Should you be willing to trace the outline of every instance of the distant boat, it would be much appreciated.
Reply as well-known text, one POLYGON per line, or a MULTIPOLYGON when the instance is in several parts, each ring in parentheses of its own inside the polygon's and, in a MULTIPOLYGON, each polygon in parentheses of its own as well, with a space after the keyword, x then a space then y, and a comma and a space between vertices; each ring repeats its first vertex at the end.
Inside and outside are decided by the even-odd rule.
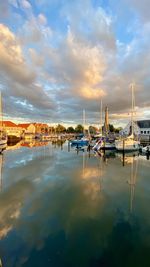
POLYGON ((87 138, 84 137, 80 139, 75 139, 71 141, 70 140, 71 145, 76 146, 74 145, 78 146, 82 146, 86 145, 84 146, 88 145, 89 141, 87 138))
POLYGON ((3 124, 3 120, 2 105, 2 100, 1 91, 0 94, 0 118, 1 116, 0 121, 0 153, 2 153, 2 151, 6 149, 7 145, 7 136, 5 132, 4 133, 3 124))
POLYGON ((82 137, 75 139, 70 141, 71 145, 76 146, 87 146, 89 143, 89 137, 88 139, 85 135, 85 110, 83 110, 83 132, 82 137))
POLYGON ((135 151, 139 150, 140 146, 140 142, 136 140, 135 141, 134 134, 134 126, 133 122, 134 106, 134 85, 132 82, 131 86, 132 94, 132 102, 131 119, 131 135, 127 137, 120 139, 122 140, 117 140, 115 141, 116 149, 119 151, 135 151))

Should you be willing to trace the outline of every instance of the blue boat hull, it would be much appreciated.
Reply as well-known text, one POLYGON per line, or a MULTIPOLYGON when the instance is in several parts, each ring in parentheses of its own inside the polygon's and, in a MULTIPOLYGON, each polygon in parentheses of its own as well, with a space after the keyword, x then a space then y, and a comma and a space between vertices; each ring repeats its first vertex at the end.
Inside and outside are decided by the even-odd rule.
POLYGON ((85 144, 85 146, 89 144, 89 141, 87 140, 74 140, 70 141, 71 145, 76 146, 74 145, 78 146, 76 145, 80 146, 84 146, 85 144))

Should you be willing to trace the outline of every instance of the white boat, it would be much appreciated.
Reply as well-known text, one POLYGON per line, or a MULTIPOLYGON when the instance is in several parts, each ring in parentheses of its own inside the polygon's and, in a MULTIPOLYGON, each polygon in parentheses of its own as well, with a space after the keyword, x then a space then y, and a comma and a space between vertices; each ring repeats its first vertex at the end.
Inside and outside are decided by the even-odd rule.
POLYGON ((116 149, 119 151, 135 151, 139 150, 140 146, 140 142, 136 140, 134 140, 134 136, 132 133, 131 135, 127 137, 122 139, 123 140, 116 140, 115 143, 116 149))
POLYGON ((144 153, 150 153, 150 145, 146 146, 141 148, 143 154, 144 153))
POLYGON ((137 140, 135 140, 134 133, 134 128, 133 130, 134 126, 133 122, 134 106, 134 85, 132 82, 131 86, 132 94, 132 103, 131 120, 131 135, 121 139, 120 140, 116 140, 115 143, 116 149, 119 151, 135 151, 139 150, 140 146, 140 142, 137 140))
POLYGON ((7 145, 7 136, 5 132, 4 133, 3 124, 3 118, 2 113, 3 115, 2 110, 2 100, 1 91, 0 93, 0 117, 1 115, 0 121, 0 125, 1 123, 0 128, 0 153, 2 153, 2 151, 6 149, 7 145))

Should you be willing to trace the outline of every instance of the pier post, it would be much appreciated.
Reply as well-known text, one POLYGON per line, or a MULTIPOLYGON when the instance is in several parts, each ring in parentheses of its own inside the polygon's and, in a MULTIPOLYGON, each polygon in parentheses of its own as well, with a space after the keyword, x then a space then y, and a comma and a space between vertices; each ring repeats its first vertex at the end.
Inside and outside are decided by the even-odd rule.
POLYGON ((70 141, 68 139, 68 152, 70 152, 70 141))
POLYGON ((123 138, 123 166, 125 166, 125 149, 124 151, 125 145, 125 140, 123 138))

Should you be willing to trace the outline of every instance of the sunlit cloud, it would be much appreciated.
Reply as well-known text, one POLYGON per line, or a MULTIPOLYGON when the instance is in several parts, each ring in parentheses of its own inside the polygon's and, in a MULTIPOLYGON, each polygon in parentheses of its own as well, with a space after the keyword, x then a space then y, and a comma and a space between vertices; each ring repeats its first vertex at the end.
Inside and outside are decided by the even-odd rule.
POLYGON ((150 25, 148 4, 148 0, 140 1, 130 1, 130 5, 126 5, 125 1, 121 0, 118 5, 117 0, 101 5, 99 2, 96 6, 92 1, 87 0, 83 3, 80 1, 37 1, 33 5, 33 1, 21 0, 10 0, 3 3, 2 8, 5 14, 1 16, 0 33, 1 40, 0 49, 1 88, 3 92, 4 102, 6 103, 7 117, 11 116, 10 106, 14 106, 14 117, 19 112, 22 118, 31 121, 35 119, 49 121, 62 121, 78 123, 78 118, 82 108, 86 109, 89 114, 89 119, 93 120, 101 98, 103 101, 103 106, 108 105, 111 115, 121 120, 125 117, 120 114, 126 114, 130 112, 131 104, 131 96, 129 90, 129 84, 134 80, 137 88, 135 92, 136 98, 136 105, 140 113, 143 108, 148 109, 150 105, 150 93, 149 89, 150 83, 149 75, 150 55, 149 41, 150 25), (27 103, 22 108, 21 102, 27 103), (76 119, 72 114, 76 113, 76 119), (32 113, 30 108, 32 104, 32 113), (7 101, 9 95, 10 99, 7 101))

